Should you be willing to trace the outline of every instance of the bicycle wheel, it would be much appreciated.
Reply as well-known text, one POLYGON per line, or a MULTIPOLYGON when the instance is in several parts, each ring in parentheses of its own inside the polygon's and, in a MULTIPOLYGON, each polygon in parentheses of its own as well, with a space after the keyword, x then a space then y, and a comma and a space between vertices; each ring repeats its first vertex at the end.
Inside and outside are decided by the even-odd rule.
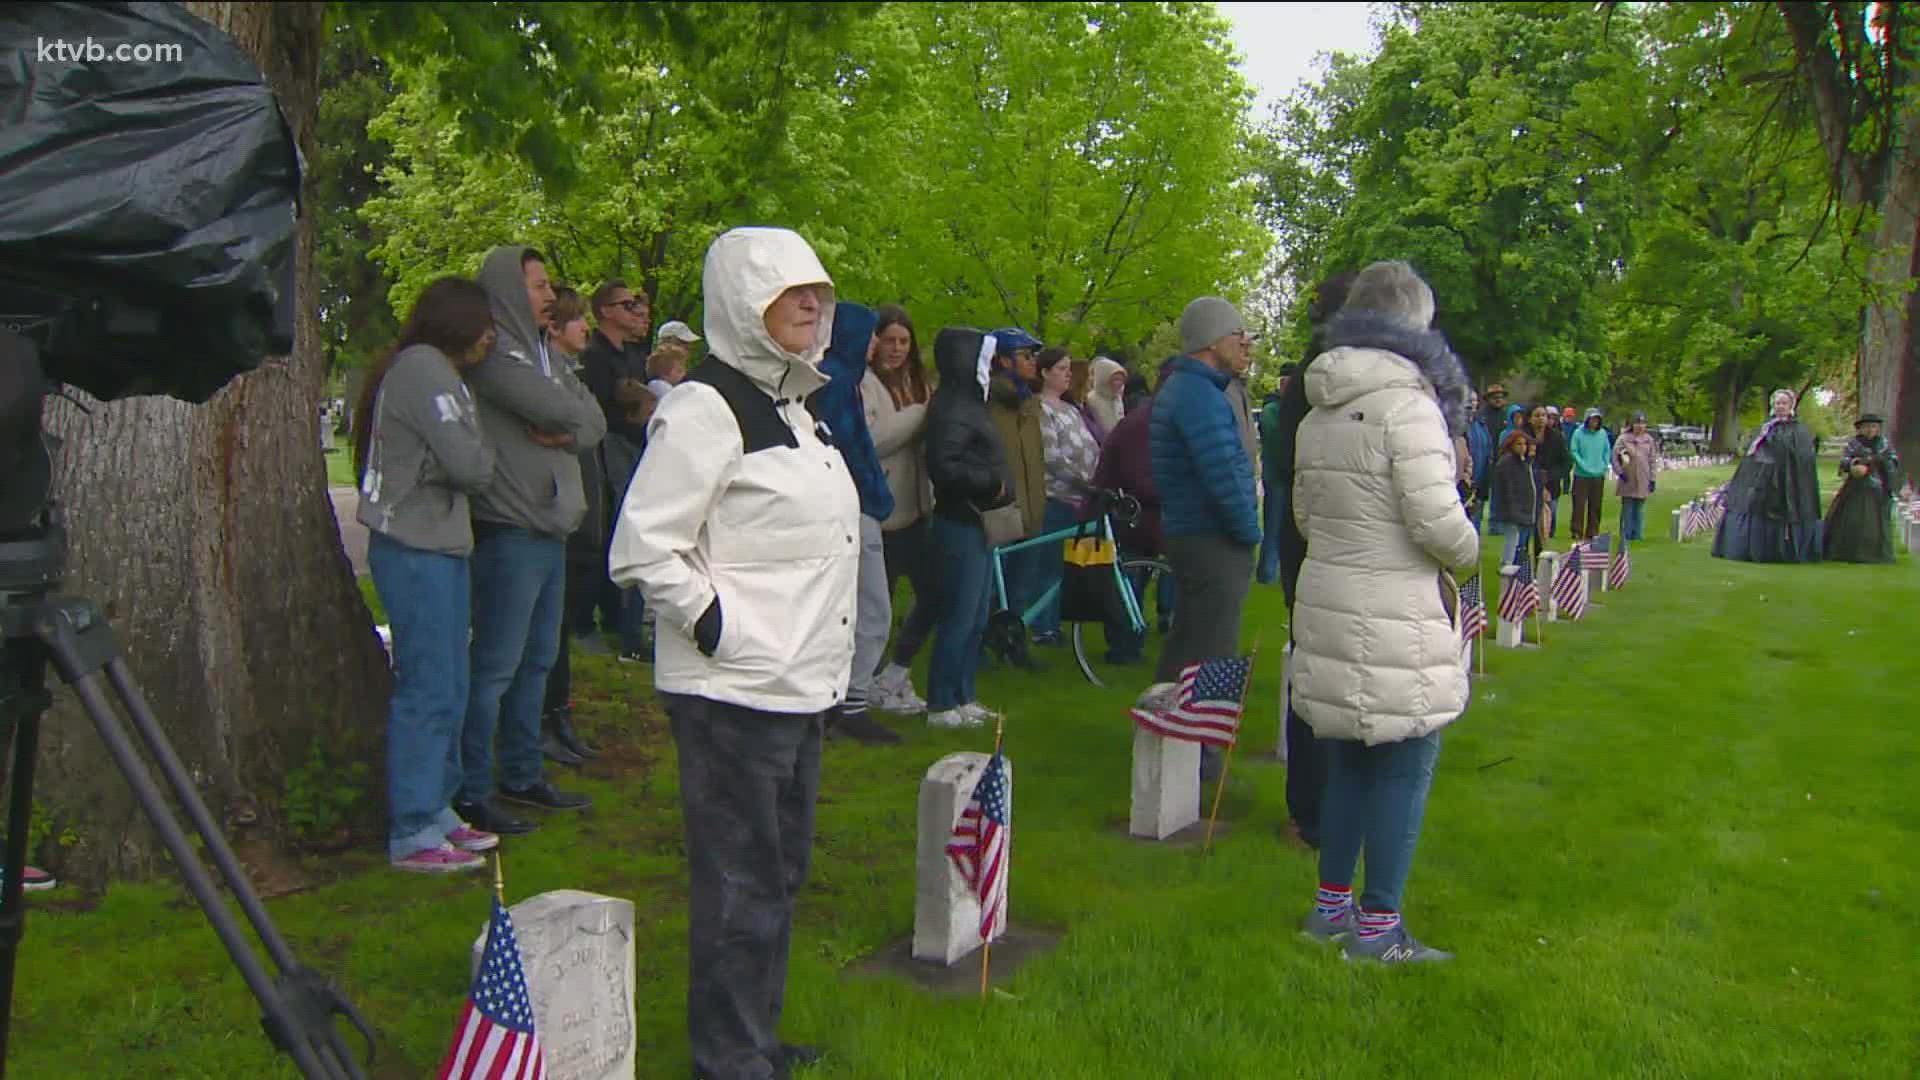
MULTIPOLYGON (((1170 567, 1162 560, 1151 558, 1125 558, 1120 561, 1120 572, 1133 585, 1137 603, 1141 613, 1142 625, 1137 631, 1143 649, 1147 631, 1155 622, 1148 614, 1148 598, 1159 595, 1155 585, 1161 574, 1171 574, 1170 567)), ((1106 686, 1094 662, 1095 649, 1102 649, 1100 655, 1103 667, 1113 643, 1107 642, 1103 626, 1097 642, 1087 623, 1077 621, 1072 624, 1071 639, 1076 664, 1088 682, 1097 687, 1106 686)))

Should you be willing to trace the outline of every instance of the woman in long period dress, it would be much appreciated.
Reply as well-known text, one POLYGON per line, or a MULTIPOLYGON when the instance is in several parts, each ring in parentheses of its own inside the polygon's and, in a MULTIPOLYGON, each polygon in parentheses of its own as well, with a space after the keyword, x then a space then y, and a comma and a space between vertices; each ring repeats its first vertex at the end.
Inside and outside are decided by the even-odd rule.
POLYGON ((1894 557, 1890 513, 1892 497, 1904 481, 1897 453, 1881 433, 1882 417, 1867 413, 1856 421, 1856 434, 1847 444, 1840 463, 1842 486, 1836 495, 1825 520, 1825 557, 1831 561, 1866 563, 1893 563, 1894 557))
POLYGON ((1712 555, 1738 561, 1799 563, 1821 561, 1823 528, 1815 460, 1815 440, 1808 428, 1795 417, 1796 395, 1782 388, 1770 397, 1771 416, 1742 459, 1725 493, 1725 516, 1716 535, 1712 555))

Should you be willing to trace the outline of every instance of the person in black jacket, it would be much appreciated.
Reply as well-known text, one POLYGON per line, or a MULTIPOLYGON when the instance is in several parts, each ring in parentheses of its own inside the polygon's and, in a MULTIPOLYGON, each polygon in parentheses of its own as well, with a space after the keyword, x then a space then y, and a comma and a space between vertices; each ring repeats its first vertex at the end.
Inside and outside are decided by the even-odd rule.
MULTIPOLYGON (((1269 457, 1269 498, 1283 500, 1278 513, 1271 518, 1278 531, 1279 580, 1290 613, 1295 602, 1297 585, 1308 547, 1290 508, 1299 424, 1312 409, 1306 398, 1306 380, 1314 361, 1324 350, 1324 326, 1344 304, 1355 273, 1343 272, 1326 279, 1315 292, 1307 313, 1313 329, 1304 360, 1284 388, 1272 422, 1272 451, 1269 457)), ((1309 725, 1291 708, 1290 696, 1285 725, 1286 793, 1289 820, 1286 836, 1294 843, 1317 849, 1319 845, 1320 804, 1326 781, 1325 751, 1317 742, 1309 725)))
POLYGON ((1540 505, 1533 464, 1533 438, 1524 431, 1513 430, 1508 432, 1501 445, 1499 457, 1491 472, 1490 485, 1494 494, 1494 519, 1504 524, 1504 545, 1501 566, 1516 565, 1515 558, 1528 558, 1537 521, 1532 508, 1540 505))
POLYGON ((926 426, 927 467, 935 498, 930 531, 942 570, 938 617, 934 628, 928 686, 928 722, 935 727, 979 727, 995 715, 975 701, 974 679, 990 609, 991 556, 980 511, 1011 502, 1012 482, 1006 455, 986 407, 986 389, 996 344, 993 336, 971 328, 942 328, 934 343, 935 365, 941 379, 928 407, 926 426))
POLYGON ((1531 555, 1537 558, 1544 540, 1553 535, 1556 504, 1565 490, 1571 475, 1572 457, 1559 420, 1547 405, 1537 405, 1530 411, 1526 429, 1533 441, 1536 485, 1539 492, 1531 555))

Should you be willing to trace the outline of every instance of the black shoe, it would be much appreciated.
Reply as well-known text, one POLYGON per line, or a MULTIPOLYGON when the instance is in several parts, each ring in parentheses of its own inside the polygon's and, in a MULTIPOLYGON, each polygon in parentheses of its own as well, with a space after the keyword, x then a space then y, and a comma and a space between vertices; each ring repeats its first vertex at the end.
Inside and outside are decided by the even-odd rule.
POLYGON ((808 1068, 821 1062, 825 1055, 819 1047, 809 1045, 782 1043, 780 1048, 782 1056, 782 1064, 789 1069, 797 1069, 808 1068))
POLYGON ((582 740, 572 725, 570 715, 562 713, 551 724, 550 731, 560 745, 577 757, 590 760, 597 757, 599 752, 593 747, 582 740))
POLYGON ((538 828, 537 824, 512 817, 483 802, 456 802, 453 807, 456 814, 475 829, 499 835, 520 835, 533 832, 538 828))
POLYGON ((865 710, 850 713, 835 708, 828 716, 828 730, 835 735, 847 737, 866 745, 889 745, 901 742, 901 736, 872 718, 865 710))
POLYGON ((502 786, 498 796, 505 801, 550 810, 575 810, 589 808, 593 801, 587 796, 558 790, 545 780, 527 787, 518 789, 502 786))
POLYGON ((542 735, 542 753, 546 759, 562 766, 577 767, 583 765, 585 759, 568 748, 553 730, 549 730, 542 735))

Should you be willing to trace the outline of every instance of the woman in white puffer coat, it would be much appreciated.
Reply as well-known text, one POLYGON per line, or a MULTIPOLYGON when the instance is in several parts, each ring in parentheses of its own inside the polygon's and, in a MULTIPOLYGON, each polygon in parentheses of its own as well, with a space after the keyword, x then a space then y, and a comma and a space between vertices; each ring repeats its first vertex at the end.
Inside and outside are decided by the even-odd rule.
POLYGON ((1311 413, 1299 426, 1293 507, 1307 546, 1293 622, 1293 704, 1327 748, 1327 784, 1323 799, 1319 891, 1304 930, 1321 941, 1346 940, 1347 957, 1393 963, 1450 958, 1415 941, 1400 923, 1400 903, 1439 749, 1439 729, 1458 718, 1468 702, 1468 676, 1458 633, 1458 597, 1452 572, 1477 563, 1479 537, 1459 502, 1454 435, 1465 430, 1470 381, 1442 335, 1431 328, 1435 303, 1430 289, 1405 262, 1380 262, 1363 269, 1325 333, 1326 348, 1303 373, 1311 413), (1367 886, 1355 906, 1351 883, 1364 848, 1367 886))

